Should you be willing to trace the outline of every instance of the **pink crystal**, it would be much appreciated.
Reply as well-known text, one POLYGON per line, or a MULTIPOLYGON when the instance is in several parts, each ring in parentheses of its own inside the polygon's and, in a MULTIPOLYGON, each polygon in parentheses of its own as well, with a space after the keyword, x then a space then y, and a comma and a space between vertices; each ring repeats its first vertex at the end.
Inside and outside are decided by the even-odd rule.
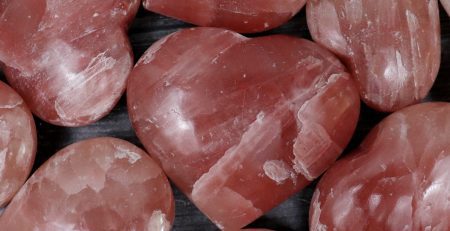
POLYGON ((36 131, 33 117, 20 96, 4 83, 0 81, 0 208, 7 204, 25 182, 33 166, 36 150, 36 131))
POLYGON ((3 0, 0 9, 0 60, 6 65, 5 72, 8 80, 11 84, 23 97, 34 113, 44 120, 57 125, 70 126, 79 126, 91 123, 99 119, 108 113, 123 93, 127 77, 133 66, 132 52, 126 34, 126 26, 131 20, 138 8, 139 4, 138 0, 113 0, 109 1, 99 0, 59 1, 41 0, 3 0))
POLYGON ((310 41, 281 35, 250 39, 230 31, 212 28, 196 28, 181 31, 170 35, 155 43, 140 60, 131 74, 127 91, 129 112, 138 136, 148 151, 161 162, 165 171, 177 185, 218 227, 228 230, 238 230, 301 189, 311 181, 323 173, 336 159, 349 140, 354 130, 359 112, 359 97, 353 82, 340 62, 330 53, 310 41))
POLYGON ((35 172, 16 196, 0 218, 0 224, 1 230, 93 230, 151 230, 166 231, 170 230, 174 214, 174 205, 172 193, 169 183, 161 169, 146 153, 128 142, 111 138, 98 138, 80 142, 67 147, 56 154, 35 172))
POLYGON ((382 111, 394 111, 419 101, 427 95, 437 75, 440 62, 440 31, 439 12, 437 0, 420 1, 400 0, 395 1, 387 0, 366 1, 360 0, 349 1, 345 0, 310 0, 307 6, 307 16, 309 28, 314 40, 336 53, 347 63, 359 85, 361 97, 369 106, 382 111))
POLYGON ((319 183, 314 195, 310 212, 310 222, 311 230, 378 230, 390 230, 394 231, 403 230, 448 230, 450 226, 450 206, 449 202, 450 188, 450 103, 428 103, 410 107, 395 113, 383 120, 368 136, 359 148, 351 155, 337 162, 323 177, 319 183))
POLYGON ((259 32, 268 30, 280 26, 296 14, 305 4, 306 0, 290 0, 286 1, 272 0, 241 0, 237 1, 221 0, 185 0, 181 1, 177 0, 144 0, 143 3, 145 8, 151 11, 182 20, 191 23, 202 26, 208 26, 228 28, 243 33, 259 32))

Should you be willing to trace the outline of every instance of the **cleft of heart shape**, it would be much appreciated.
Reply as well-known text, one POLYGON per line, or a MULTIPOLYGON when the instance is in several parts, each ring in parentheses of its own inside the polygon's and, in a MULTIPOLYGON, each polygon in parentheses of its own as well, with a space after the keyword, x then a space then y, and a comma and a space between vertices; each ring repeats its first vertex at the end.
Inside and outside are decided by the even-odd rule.
POLYGON ((250 39, 228 30, 213 28, 193 28, 174 33, 153 44, 136 65, 129 79, 127 92, 129 113, 137 135, 151 155, 158 160, 172 181, 222 230, 236 230, 243 227, 303 188, 320 175, 336 160, 352 136, 358 119, 360 103, 357 89, 344 67, 334 55, 312 42, 298 38, 277 35, 250 39))

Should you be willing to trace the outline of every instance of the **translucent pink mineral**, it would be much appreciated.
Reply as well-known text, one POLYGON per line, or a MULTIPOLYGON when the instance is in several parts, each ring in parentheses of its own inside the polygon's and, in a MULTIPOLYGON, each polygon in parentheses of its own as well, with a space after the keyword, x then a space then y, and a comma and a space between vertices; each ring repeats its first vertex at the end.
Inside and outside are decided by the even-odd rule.
POLYGON ((301 189, 311 181, 321 175, 337 158, 351 137, 359 114, 359 96, 352 80, 340 62, 332 54, 310 41, 281 35, 249 39, 231 31, 211 28, 195 28, 174 33, 160 40, 148 49, 131 74, 127 91, 129 113, 138 136, 151 155, 160 161, 165 171, 177 185, 219 228, 227 230, 238 230, 301 189))
POLYGON ((337 162, 323 177, 319 183, 311 203, 310 216, 310 224, 311 230, 384 230, 389 231, 408 230, 413 231, 436 230, 448 230, 450 226, 450 205, 449 201, 450 189, 450 103, 427 103, 408 107, 389 116, 374 128, 358 149, 349 156, 337 162))
POLYGON ((174 203, 171 189, 168 181, 161 169, 145 152, 128 142, 112 138, 97 138, 76 143, 65 148, 57 153, 35 172, 16 196, 0 218, 0 224, 1 230, 49 230, 88 230, 92 231, 121 230, 130 230, 169 231, 174 217, 174 203))

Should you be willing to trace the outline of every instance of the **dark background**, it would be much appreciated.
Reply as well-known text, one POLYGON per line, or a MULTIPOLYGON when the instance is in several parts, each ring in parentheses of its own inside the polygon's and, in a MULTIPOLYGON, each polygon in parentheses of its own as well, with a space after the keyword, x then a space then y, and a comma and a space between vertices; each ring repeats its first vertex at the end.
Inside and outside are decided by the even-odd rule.
MULTIPOLYGON (((75 142, 89 138, 101 136, 110 136, 124 139, 142 147, 132 128, 128 117, 125 96, 120 101, 110 114, 101 120, 89 126, 78 128, 67 128, 51 125, 35 117, 38 133, 38 151, 34 168, 38 167, 52 155, 62 148, 75 142)), ((309 186, 248 226, 255 228, 266 228, 281 231, 299 231, 308 230, 308 214, 310 202, 316 181, 309 186)), ((136 60, 140 57, 151 44, 166 35, 183 28, 191 27, 192 25, 145 11, 141 8, 129 31, 130 37, 136 60)), ((440 70, 437 80, 426 101, 450 101, 450 83, 449 79, 450 71, 450 20, 445 12, 441 7, 442 55, 442 61, 440 70)), ((173 187, 176 204, 176 216, 173 231, 201 231, 218 230, 215 226, 203 215, 194 206, 180 191, 173 187)), ((344 153, 344 155, 357 146, 372 127, 388 114, 373 111, 363 105, 359 122, 355 135, 344 153)), ((310 35, 307 28, 305 11, 304 9, 286 24, 271 31, 257 34, 247 35, 251 37, 274 34, 285 34, 310 39, 310 35)), ((0 80, 5 81, 2 73, 0 71, 0 80)))

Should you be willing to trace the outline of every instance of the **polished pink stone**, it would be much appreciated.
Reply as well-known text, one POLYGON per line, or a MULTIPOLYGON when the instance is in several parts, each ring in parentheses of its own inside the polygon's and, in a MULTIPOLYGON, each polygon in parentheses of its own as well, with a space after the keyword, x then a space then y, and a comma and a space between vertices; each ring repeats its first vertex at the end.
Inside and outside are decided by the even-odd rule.
POLYGON ((0 61, 6 65, 5 71, 8 80, 11 84, 23 97, 34 113, 44 120, 57 125, 70 126, 79 126, 91 123, 99 119, 108 113, 118 100, 124 91, 127 78, 133 66, 133 60, 132 53, 126 33, 126 28, 140 5, 138 0, 90 0, 68 1, 40 0, 3 0, 0 6, 0 61))
POLYGON ((241 0, 237 1, 223 0, 144 0, 143 3, 145 8, 151 11, 182 20, 191 23, 202 26, 206 26, 221 27, 244 33, 248 33, 265 31, 279 26, 286 22, 296 14, 305 4, 306 0, 241 0))
POLYGON ((0 218, 0 230, 9 230, 26 231, 30 230, 55 231, 87 230, 91 231, 132 230, 166 231, 170 230, 174 215, 174 203, 171 189, 168 181, 161 169, 145 152, 128 142, 112 138, 96 138, 71 145, 58 152, 35 172, 16 196, 0 218))
POLYGON ((212 28, 196 28, 179 31, 164 38, 153 45, 140 60, 131 74, 127 91, 129 113, 138 136, 148 151, 161 162, 165 171, 182 191, 220 228, 228 230, 238 230, 301 189, 324 172, 337 158, 353 133, 359 113, 359 97, 353 82, 340 62, 329 52, 309 41, 281 35, 249 39, 231 31, 212 28))
POLYGON ((441 3, 448 14, 450 14, 450 0, 440 0, 441 3))
POLYGON ((391 115, 374 128, 358 149, 351 155, 337 162, 323 177, 319 183, 312 200, 310 214, 310 224, 311 230, 389 230, 395 231, 402 230, 416 231, 437 230, 449 230, 450 222, 450 103, 427 103, 406 108, 391 115))
POLYGON ((34 121, 31 113, 20 96, 4 83, 0 81, 0 208, 9 202, 15 194, 25 182, 33 166, 36 150, 36 131, 34 121))
POLYGON ((340 56, 347 64, 358 83, 362 99, 370 106, 376 109, 384 111, 394 111, 419 101, 427 95, 437 75, 440 64, 440 55, 441 49, 439 12, 437 0, 418 1, 414 0, 374 0, 370 1, 358 0, 309 0, 307 6, 307 18, 310 31, 314 40, 321 44, 340 56))

